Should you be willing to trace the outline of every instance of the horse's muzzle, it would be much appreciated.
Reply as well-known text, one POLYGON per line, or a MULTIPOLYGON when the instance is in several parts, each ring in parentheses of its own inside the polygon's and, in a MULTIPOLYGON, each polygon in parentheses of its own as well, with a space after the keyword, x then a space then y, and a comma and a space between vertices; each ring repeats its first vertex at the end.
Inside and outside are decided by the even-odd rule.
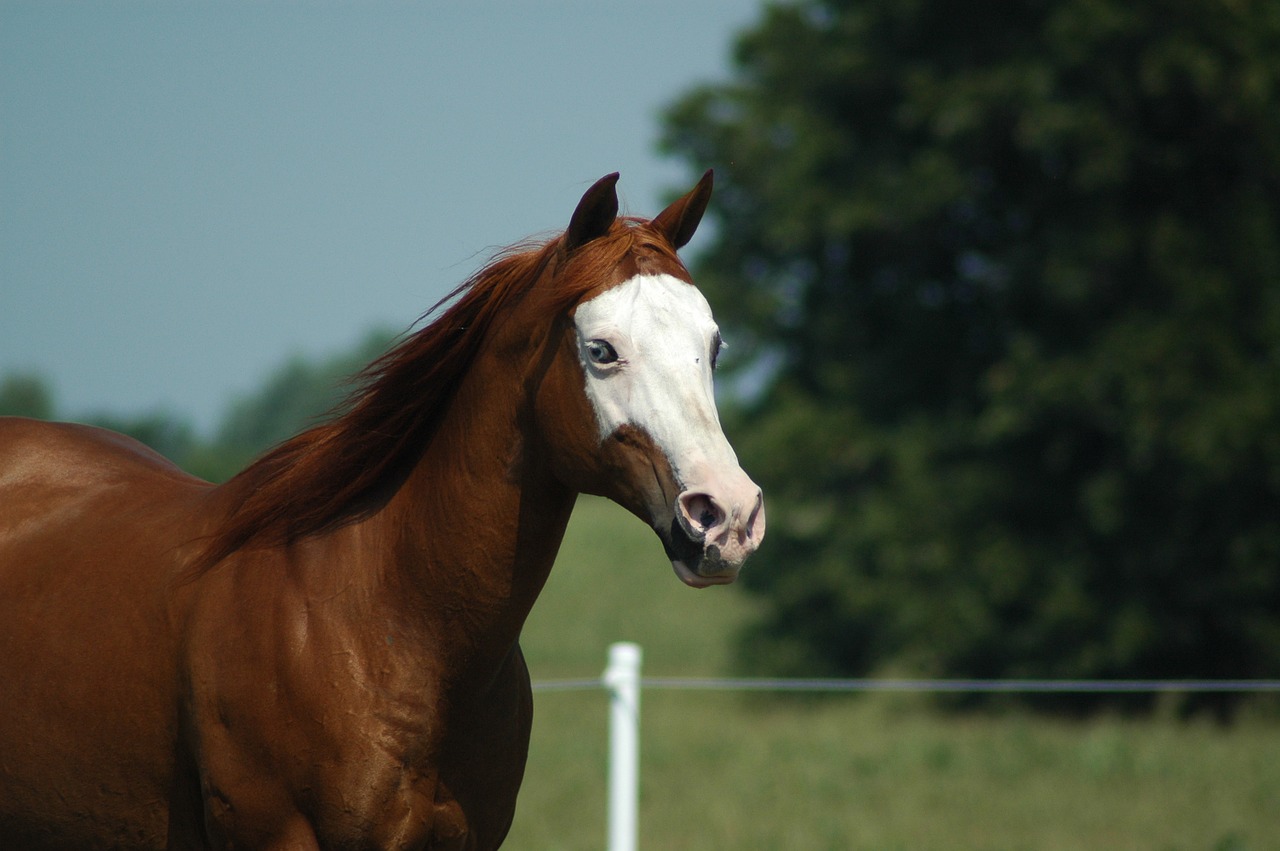
POLYGON ((668 533, 662 537, 667 554, 678 577, 688 585, 698 588, 734 582, 747 557, 757 549, 764 535, 765 515, 761 490, 745 477, 736 489, 722 489, 719 495, 708 489, 689 489, 680 494, 668 533))

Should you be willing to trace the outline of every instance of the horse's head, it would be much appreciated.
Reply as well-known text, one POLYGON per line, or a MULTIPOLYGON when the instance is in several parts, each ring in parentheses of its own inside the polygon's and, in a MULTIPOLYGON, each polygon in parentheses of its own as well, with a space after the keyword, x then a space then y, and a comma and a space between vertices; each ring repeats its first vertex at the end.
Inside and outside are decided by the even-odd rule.
POLYGON ((694 188, 651 221, 617 220, 616 173, 600 180, 582 197, 563 240, 564 275, 595 275, 600 279, 571 310, 561 349, 565 382, 554 411, 540 409, 539 416, 555 434, 561 478, 578 489, 612 498, 655 528, 680 579, 694 587, 733 582, 744 560, 759 546, 766 524, 761 489, 744 473, 720 426, 713 393, 713 375, 722 341, 710 307, 674 253, 693 235, 711 194, 711 172, 694 188))

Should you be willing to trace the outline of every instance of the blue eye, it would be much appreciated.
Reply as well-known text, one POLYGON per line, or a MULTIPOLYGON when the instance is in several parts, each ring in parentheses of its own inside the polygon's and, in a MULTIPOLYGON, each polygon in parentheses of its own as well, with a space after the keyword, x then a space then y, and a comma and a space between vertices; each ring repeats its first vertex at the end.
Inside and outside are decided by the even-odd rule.
POLYGON ((612 345, 606 341, 602 340, 593 340, 587 343, 586 348, 588 356, 593 363, 604 365, 613 363, 618 360, 618 356, 612 345))

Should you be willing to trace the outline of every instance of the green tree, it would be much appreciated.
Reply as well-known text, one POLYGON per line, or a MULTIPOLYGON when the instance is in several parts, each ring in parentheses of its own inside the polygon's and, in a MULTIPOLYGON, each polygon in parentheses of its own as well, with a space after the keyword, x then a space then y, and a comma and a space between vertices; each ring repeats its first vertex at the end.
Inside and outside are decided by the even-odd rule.
POLYGON ((386 351, 395 337, 385 330, 376 330, 367 334, 361 342, 350 350, 319 360, 295 357, 274 372, 260 389, 234 402, 219 428, 215 438, 193 465, 193 472, 218 481, 228 478, 263 451, 321 420, 341 403, 352 388, 350 381, 371 361, 386 351))
POLYGON ((189 470, 192 460, 203 448, 191 424, 177 415, 165 412, 157 412, 142 414, 120 414, 103 412, 89 415, 82 421, 129 436, 151 448, 178 466, 189 470))
POLYGON ((768 7, 762 21, 739 39, 734 80, 687 93, 667 114, 665 146, 697 168, 717 168, 716 236, 695 267, 756 386, 736 441, 769 495, 769 539, 744 580, 768 600, 769 615, 746 643, 752 664, 792 672, 858 674, 895 669, 933 675, 1115 677, 1276 677, 1280 669, 1280 9, 1265 0, 1228 2, 1065 0, 985 7, 951 2, 811 0, 768 7))
MULTIPOLYGON (((212 481, 224 481, 266 449, 323 419, 342 403, 362 369, 389 348, 395 336, 386 330, 373 330, 351 349, 315 360, 296 356, 272 373, 261 388, 234 401, 213 438, 203 440, 186 420, 172 413, 121 414, 114 412, 93 412, 77 420, 125 434, 145 444, 190 473, 212 481)), ((0 380, 0 414, 53 419, 56 415, 52 394, 44 380, 35 375, 15 374, 0 380)))
POLYGON ((54 414, 54 406, 53 395, 43 379, 33 374, 16 373, 5 376, 0 383, 0 416, 20 416, 38 419, 51 419, 54 414))

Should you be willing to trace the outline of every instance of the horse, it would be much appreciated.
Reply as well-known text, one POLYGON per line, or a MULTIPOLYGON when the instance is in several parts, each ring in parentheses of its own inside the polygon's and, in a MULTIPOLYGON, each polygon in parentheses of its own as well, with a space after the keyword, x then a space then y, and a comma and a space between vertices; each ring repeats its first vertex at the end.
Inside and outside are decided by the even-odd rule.
POLYGON ((333 417, 272 448, 221 486, 195 479, 136 441, 93 427, 10 418, 0 422, 0 846, 9 849, 492 849, 509 830, 527 755, 533 699, 518 634, 548 575, 579 492, 609 497, 654 528, 679 579, 696 588, 731 582, 765 534, 762 491, 743 471, 721 428, 713 396, 713 371, 722 342, 710 309, 677 254, 698 227, 713 188, 711 172, 651 220, 619 215, 615 172, 584 193, 561 235, 504 250, 433 309, 430 319, 369 366, 349 400, 333 417))

